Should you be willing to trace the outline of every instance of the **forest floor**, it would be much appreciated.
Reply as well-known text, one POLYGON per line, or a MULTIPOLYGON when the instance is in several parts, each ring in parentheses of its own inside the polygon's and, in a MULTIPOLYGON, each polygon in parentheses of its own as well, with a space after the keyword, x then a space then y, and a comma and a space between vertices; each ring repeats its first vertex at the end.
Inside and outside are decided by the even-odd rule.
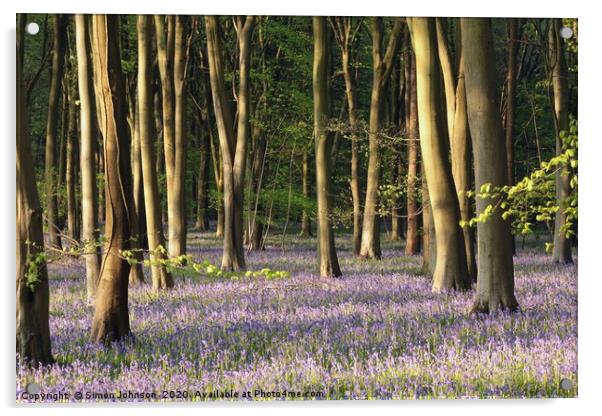
MULTIPOLYGON (((315 240, 289 236, 283 251, 279 239, 270 240, 266 251, 246 253, 249 270, 267 268, 292 272, 289 279, 211 279, 194 275, 177 275, 175 290, 154 294, 149 283, 130 289, 129 308, 133 338, 108 348, 88 341, 93 310, 85 302, 85 270, 81 259, 50 265, 50 326, 55 364, 46 368, 33 370, 17 366, 17 402, 30 381, 39 384, 43 393, 70 393, 68 401, 126 401, 122 392, 156 394, 150 400, 210 400, 237 393, 240 400, 247 391, 253 400, 280 399, 283 393, 289 399, 346 399, 573 397, 577 395, 577 266, 554 266, 539 244, 531 242, 515 256, 516 295, 522 311, 479 316, 467 314, 474 293, 432 294, 430 278, 420 274, 421 257, 403 257, 403 242, 390 242, 383 236, 383 261, 360 260, 351 256, 349 235, 336 239, 343 278, 334 280, 320 279, 314 274, 316 267, 315 240), (561 380, 567 378, 573 383, 568 390, 560 388, 561 380)), ((219 266, 222 242, 209 234, 192 233, 189 240, 189 251, 196 259, 207 259, 219 266)), ((131 397, 127 401, 150 399, 131 397)))

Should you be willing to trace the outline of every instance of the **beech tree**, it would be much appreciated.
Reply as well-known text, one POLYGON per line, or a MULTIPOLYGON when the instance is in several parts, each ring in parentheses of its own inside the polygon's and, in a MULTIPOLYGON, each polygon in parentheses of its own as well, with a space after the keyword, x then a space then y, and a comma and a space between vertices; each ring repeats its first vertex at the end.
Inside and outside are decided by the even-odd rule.
MULTIPOLYGON (((479 18, 462 18, 461 23, 461 33, 465 78, 468 117, 475 161, 475 189, 480 189, 482 185, 489 184, 494 187, 507 185, 505 143, 497 95, 495 59, 491 26, 491 19, 479 18)), ((502 219, 501 210, 494 210, 488 220, 477 222, 478 262, 478 276, 475 297, 472 311, 486 313, 501 309, 515 310, 518 306, 514 293, 514 278, 510 224, 502 219)), ((477 215, 483 213, 486 207, 497 202, 494 198, 477 198, 476 203, 477 215)))
POLYGON ((382 94, 384 86, 389 78, 392 71, 394 59, 400 42, 401 20, 396 19, 390 34, 388 44, 384 56, 382 52, 383 32, 383 22, 381 17, 373 17, 372 34, 373 81, 370 109, 369 132, 369 148, 367 182, 360 252, 360 257, 380 259, 382 255, 380 245, 380 223, 377 211, 380 168, 379 146, 380 138, 382 94))
POLYGON ((459 224, 460 220, 459 204, 449 161, 449 140, 443 110, 440 105, 441 87, 440 65, 437 50, 436 24, 434 18, 408 18, 416 61, 417 87, 417 100, 421 150, 435 232, 436 248, 436 260, 433 272, 433 292, 452 289, 466 289, 470 286, 462 230, 459 224))
POLYGON ((112 341, 122 339, 130 334, 128 307, 128 279, 130 268, 128 261, 122 256, 122 251, 130 249, 130 233, 131 227, 129 211, 133 210, 129 137, 126 117, 127 111, 124 82, 121 64, 119 15, 94 15, 92 19, 92 45, 94 69, 98 87, 100 123, 103 135, 105 174, 106 202, 105 248, 101 264, 100 276, 91 331, 91 341, 108 344, 112 341))
POLYGON ((407 86, 405 91, 406 111, 407 115, 406 122, 407 137, 409 141, 407 161, 408 165, 407 176, 407 221, 405 255, 412 255, 418 254, 420 250, 419 221, 419 205, 417 200, 418 180, 419 139, 416 90, 416 72, 415 59, 410 47, 405 53, 406 81, 407 86))
POLYGON ((97 289, 100 257, 96 242, 99 238, 97 217, 98 205, 95 158, 96 154, 96 138, 93 134, 93 90, 90 82, 92 75, 92 70, 90 66, 90 41, 88 35, 89 17, 78 13, 75 17, 77 64, 79 97, 80 105, 80 153, 82 208, 82 241, 85 252, 84 256, 86 265, 86 286, 88 303, 92 303, 97 289))
POLYGON ((169 254, 171 258, 185 254, 186 250, 186 215, 184 204, 184 184, 186 137, 184 132, 185 118, 184 74, 185 70, 185 44, 183 22, 184 17, 171 15, 167 16, 156 15, 154 18, 156 34, 158 61, 162 89, 163 135, 165 162, 165 168, 167 179, 167 198, 169 254))
POLYGON ((165 239, 163 234, 161 206, 160 201, 155 158, 155 127, 153 115, 154 111, 153 96, 153 89, 151 80, 152 68, 152 48, 151 17, 147 15, 138 15, 137 20, 138 50, 138 85, 137 90, 140 155, 141 159, 142 174, 144 185, 144 203, 152 278, 152 286, 154 290, 171 288, 174 284, 172 276, 160 262, 166 258, 165 245, 165 239))
MULTIPOLYGON (((561 132, 568 132, 569 124, 568 101, 568 73, 563 43, 560 34, 562 23, 560 19, 553 19, 549 25, 548 34, 548 63, 552 86, 552 94, 554 113, 554 124, 556 135, 556 155, 563 153, 561 132)), ((557 263, 572 263, 571 244, 564 229, 566 218, 565 210, 567 205, 566 199, 570 192, 568 166, 556 171, 556 197, 559 208, 555 215, 554 232, 553 261, 557 263)))
POLYGON ((239 54, 238 66, 239 72, 239 80, 237 98, 237 114, 236 135, 234 134, 232 118, 226 96, 219 19, 215 16, 206 16, 207 44, 209 69, 214 111, 216 120, 222 158, 223 183, 224 221, 223 253, 221 268, 225 270, 241 270, 246 268, 244 256, 243 237, 243 198, 245 167, 247 155, 247 144, 249 133, 249 85, 251 40, 254 24, 254 16, 234 17, 234 24, 237 34, 239 54))
POLYGON ((46 221, 49 237, 49 243, 57 248, 61 248, 60 229, 58 224, 57 179, 58 172, 56 143, 57 141, 57 121, 59 118, 59 102, 61 94, 61 87, 65 55, 66 30, 65 17, 57 13, 54 17, 54 30, 52 60, 50 84, 46 128, 45 161, 45 172, 46 198, 45 211, 46 221))
POLYGON ((333 229, 329 218, 331 207, 330 197, 331 165, 331 157, 332 137, 326 130, 329 114, 328 79, 328 37, 326 21, 326 17, 313 17, 314 50, 313 67, 313 82, 314 124, 316 168, 316 188, 318 211, 317 217, 318 229, 318 257, 320 277, 336 277, 342 274, 339 267, 335 246, 333 229))
POLYGON ((16 71, 17 93, 16 110, 17 114, 16 135, 16 270, 16 350, 20 360, 25 360, 34 365, 40 364, 44 365, 53 363, 49 326, 49 291, 47 270, 43 255, 44 247, 42 210, 37 192, 30 140, 28 132, 26 88, 24 77, 24 37, 27 14, 17 14, 17 66, 16 71), (31 275, 32 265, 35 275, 31 275))
POLYGON ((353 58, 354 47, 358 32, 364 22, 362 18, 354 25, 351 17, 332 17, 330 21, 334 31, 336 40, 341 51, 342 64, 342 68, 345 84, 345 91, 347 102, 349 126, 351 131, 351 174, 350 183, 352 195, 353 211, 353 255, 359 255, 361 246, 361 235, 362 219, 359 178, 359 148, 358 144, 359 122, 357 111, 356 82, 351 66, 351 62, 353 58))

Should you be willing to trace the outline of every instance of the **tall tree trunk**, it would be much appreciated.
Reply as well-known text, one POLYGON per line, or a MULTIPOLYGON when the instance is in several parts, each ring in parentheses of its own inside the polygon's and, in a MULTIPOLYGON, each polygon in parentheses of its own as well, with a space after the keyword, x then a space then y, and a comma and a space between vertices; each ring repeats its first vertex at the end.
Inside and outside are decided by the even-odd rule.
POLYGON ((380 140, 382 92, 392 70, 392 63, 398 49, 401 25, 399 19, 395 20, 395 25, 390 36, 385 56, 382 56, 383 20, 376 16, 373 20, 372 34, 373 80, 371 98, 369 128, 369 148, 367 182, 360 252, 360 257, 378 259, 382 257, 380 245, 380 222, 377 213, 380 167, 379 144, 380 140))
POLYGON ((66 139, 66 159, 65 178, 67 211, 67 235, 73 241, 77 241, 80 239, 78 207, 76 194, 77 182, 77 157, 78 153, 77 138, 77 130, 75 81, 69 64, 66 76, 68 120, 66 139))
POLYGON ((223 182, 224 220, 223 254, 221 269, 226 270, 242 270, 246 267, 244 258, 243 237, 243 212, 244 208, 243 199, 247 144, 249 133, 249 84, 251 39, 254 23, 254 16, 237 17, 235 21, 239 52, 239 75, 236 137, 233 131, 231 114, 228 107, 225 88, 219 20, 216 16, 206 16, 208 58, 210 78, 214 109, 217 125, 222 157, 223 182))
POLYGON ((149 250, 149 255, 151 262, 152 285, 154 290, 165 289, 173 287, 174 283, 171 275, 161 262, 166 259, 165 239, 163 234, 161 204, 159 192, 155 158, 156 144, 154 140, 156 136, 153 114, 155 110, 153 101, 154 97, 152 83, 152 65, 151 56, 152 50, 151 17, 147 15, 138 15, 137 20, 138 48, 138 110, 140 153, 144 186, 144 203, 149 250))
MULTIPOLYGON (((477 190, 484 184, 490 183, 494 187, 507 185, 505 146, 501 119, 497 99, 496 74, 494 50, 490 19, 462 18, 461 23, 462 41, 468 114, 475 159, 475 186, 477 190)), ((473 311, 486 313, 501 309, 515 310, 518 306, 514 293, 514 280, 510 224, 502 219, 501 210, 497 209, 486 221, 477 223, 478 257, 478 276, 473 311)), ((483 212, 485 208, 491 204, 495 205, 498 201, 488 198, 477 198, 477 215, 483 212)))
POLYGON ((446 31, 447 31, 447 22, 445 18, 436 17, 436 31, 438 54, 442 72, 446 107, 446 119, 449 139, 453 138, 456 94, 456 78, 454 73, 454 69, 448 46, 446 31))
MULTIPOLYGON (((345 84, 345 90, 347 102, 349 122, 349 126, 351 131, 351 173, 350 184, 352 196, 353 212, 353 234, 352 238, 353 244, 353 255, 360 255, 361 243, 362 213, 361 210, 359 175, 359 152, 358 139, 359 127, 357 109, 356 84, 356 80, 351 68, 351 58, 352 50, 355 40, 355 35, 360 26, 353 30, 351 17, 334 17, 331 21, 335 32, 335 36, 339 44, 341 50, 342 62, 342 68, 345 84)), ((362 21, 358 25, 362 25, 362 21)))
POLYGON ((415 60, 412 51, 410 50, 406 53, 407 59, 406 63, 408 75, 406 78, 407 86, 406 90, 407 104, 406 106, 408 115, 406 124, 408 141, 409 139, 408 153, 407 194, 407 225, 405 255, 415 255, 419 253, 420 249, 420 237, 418 232, 419 226, 419 214, 417 197, 418 185, 418 173, 419 143, 416 86, 416 75, 415 60))
POLYGON ((16 215, 16 352, 20 359, 35 365, 40 364, 44 365, 53 363, 49 326, 49 292, 47 270, 45 262, 36 262, 36 281, 31 281, 28 277, 33 260, 38 258, 44 247, 42 208, 41 208, 35 181, 35 175, 31 151, 31 145, 28 131, 26 91, 23 66, 24 56, 24 37, 27 14, 17 14, 17 65, 16 72, 17 82, 16 169, 16 194, 17 198, 16 215))
POLYGON ((440 105, 441 87, 440 65, 437 52, 436 26, 434 18, 409 18, 411 33, 416 58, 417 88, 417 98, 421 151, 433 217, 436 245, 436 262, 433 274, 433 292, 455 289, 466 289, 470 286, 462 230, 459 224, 460 218, 459 205, 449 161, 449 140, 445 124, 444 113, 440 105))
POLYGON ((133 208, 130 213, 131 227, 131 248, 135 262, 131 266, 129 276, 129 285, 139 285, 144 282, 144 278, 142 266, 143 259, 142 248, 146 225, 144 219, 144 213, 145 209, 144 202, 144 191, 142 174, 141 148, 139 134, 139 122, 138 109, 139 105, 134 97, 132 97, 133 105, 132 125, 131 156, 132 188, 133 191, 132 196, 133 208))
MULTIPOLYGON (((306 149, 303 153, 302 162, 302 185, 303 195, 306 199, 310 199, 310 192, 309 169, 308 152, 306 149)), ((311 220, 307 209, 303 209, 302 213, 301 224, 300 236, 311 237, 312 235, 311 224, 311 220)))
POLYGON ((257 125, 254 126, 255 132, 254 136, 255 140, 254 159, 253 157, 251 185, 254 194, 251 202, 255 205, 250 214, 252 219, 249 246, 250 250, 264 250, 263 237, 264 219, 257 219, 258 215, 263 215, 263 208, 259 201, 260 200, 261 184, 263 177, 267 144, 263 131, 257 125))
MULTIPOLYGON (((393 205, 391 212, 391 230, 390 239, 393 241, 400 241, 403 237, 402 224, 402 199, 394 196, 393 205)), ((392 173, 394 186, 399 187, 403 186, 403 169, 402 156, 399 150, 396 156, 393 160, 395 168, 392 173)))
POLYGON ((506 102, 505 125, 505 146, 507 158, 507 164, 506 168, 508 184, 514 185, 514 135, 515 113, 517 69, 517 56, 519 32, 519 19, 509 18, 507 22, 508 28, 507 72, 506 81, 506 102))
POLYGON ((315 138, 316 172, 317 218, 318 230, 318 252, 319 272, 321 277, 337 277, 341 275, 335 247, 334 234, 329 216, 331 209, 330 191, 331 187, 331 158, 332 136, 326 131, 329 115, 328 76, 328 39, 326 17, 313 17, 314 50, 313 69, 314 134, 315 138))
POLYGON ((87 302, 92 305, 97 290, 100 262, 100 256, 97 244, 99 240, 98 225, 98 201, 95 164, 96 146, 93 119, 94 115, 93 106, 93 96, 90 81, 92 73, 89 60, 90 43, 88 35, 89 17, 79 14, 75 16, 79 96, 80 104, 80 128, 81 132, 80 153, 81 179, 82 207, 82 237, 85 253, 87 302))
POLYGON ((437 250, 432 205, 429 196, 429 192, 427 184, 426 177, 424 170, 424 162, 421 165, 422 208, 422 236, 423 256, 422 273, 426 275, 431 275, 435 272, 437 250))
POLYGON ((208 160, 210 156, 209 141, 209 136, 207 129, 211 128, 208 121, 201 126, 201 142, 199 170, 197 185, 197 208, 195 228, 200 231, 209 231, 208 208, 208 193, 209 189, 208 185, 209 169, 210 165, 208 160))
MULTIPOLYGON (((466 96, 464 74, 464 61, 462 52, 460 52, 460 57, 458 75, 458 81, 456 90, 455 115, 453 126, 453 135, 451 139, 451 149, 452 171, 457 194, 458 196, 461 220, 468 222, 473 216, 472 202, 468 197, 466 193, 472 189, 472 176, 471 151, 466 104, 466 96)), ((466 226, 462 228, 467 261, 468 273, 472 282, 476 282, 477 272, 474 233, 470 227, 466 226)))
POLYGON ((61 248, 60 230, 58 228, 57 177, 58 172, 57 165, 56 137, 57 133, 58 106, 61 94, 61 84, 63 76, 63 72, 65 49, 66 28, 64 16, 58 14, 54 16, 54 42, 52 56, 52 65, 48 103, 46 133, 45 156, 46 212, 45 212, 49 238, 49 245, 61 248))
POLYGON ((165 17, 158 15, 154 17, 156 31, 158 60, 162 88, 163 118, 163 135, 165 162, 165 168, 167 179, 167 206, 169 251, 170 257, 179 256, 186 253, 186 219, 184 207, 184 164, 185 141, 184 70, 185 66, 183 30, 180 16, 167 16, 167 34, 165 28, 165 17))
POLYGON ((129 212, 133 209, 128 130, 126 118, 127 109, 119 43, 119 15, 94 15, 92 22, 92 39, 93 61, 99 99, 100 123, 103 127, 105 168, 106 206, 105 249, 101 265, 100 277, 91 332, 91 341, 108 343, 112 341, 122 339, 130 334, 128 307, 128 278, 130 267, 128 263, 121 255, 121 251, 130 249, 130 233, 131 227, 129 212))
MULTIPOLYGON (((548 36, 549 40, 549 64, 551 71, 556 139, 556 155, 562 154, 562 145, 561 132, 567 132, 569 127, 568 102, 568 73, 560 31, 562 24, 561 19, 553 19, 550 25, 548 36)), ((554 233, 553 262, 562 264, 573 263, 570 242, 563 229, 566 223, 566 200, 570 192, 569 176, 568 167, 556 171, 556 194, 557 204, 560 208, 555 214, 554 233)))

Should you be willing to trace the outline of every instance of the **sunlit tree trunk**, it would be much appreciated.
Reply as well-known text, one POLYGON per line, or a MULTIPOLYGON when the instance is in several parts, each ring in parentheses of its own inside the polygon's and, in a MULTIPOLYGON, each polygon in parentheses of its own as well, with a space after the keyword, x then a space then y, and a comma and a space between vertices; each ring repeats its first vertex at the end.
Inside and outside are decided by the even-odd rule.
POLYGON ((407 59, 406 64, 408 67, 406 94, 407 98, 407 109, 408 115, 406 125, 408 142, 408 161, 407 184, 407 223, 405 255, 415 255, 419 253, 420 249, 419 222, 419 207, 417 199, 418 195, 418 175, 419 143, 416 86, 416 75, 415 60, 411 50, 406 53, 407 59))
MULTIPOLYGON (((568 73, 563 45, 560 35, 562 24, 561 19, 552 19, 548 34, 549 63, 551 74, 556 135, 556 155, 562 154, 562 145, 561 132, 568 132, 569 126, 568 101, 568 73)), ((566 215, 564 211, 567 205, 566 200, 570 192, 568 167, 556 171, 556 195, 557 205, 561 208, 556 212, 554 226, 554 236, 553 259, 554 263, 572 263, 572 257, 570 241, 566 236, 564 228, 566 223, 566 215)))
POLYGON ((133 199, 133 208, 130 213, 131 229, 131 248, 135 262, 131 265, 129 277, 129 285, 135 285, 143 284, 144 280, 142 265, 143 258, 142 251, 145 224, 144 217, 144 191, 142 173, 141 148, 140 149, 138 106, 136 99, 132 96, 133 106, 132 124, 131 149, 131 163, 133 199))
MULTIPOLYGON (((462 53, 460 52, 458 79, 455 96, 455 118, 453 124, 453 134, 451 138, 451 150, 452 172, 459 202, 460 214, 461 220, 468 222, 473 216, 472 202, 468 197, 466 193, 472 189, 472 180, 473 172, 472 165, 470 139, 468 125, 468 119, 466 105, 466 96, 464 74, 464 61, 462 53)), ((463 235, 469 276, 472 282, 476 282, 477 272, 474 233, 470 227, 466 226, 463 229, 463 235)))
POLYGON ((380 222, 377 213, 380 167, 379 144, 380 140, 382 91, 391 73, 393 60, 396 54, 399 45, 401 22, 397 19, 390 35, 389 41, 384 58, 382 54, 383 22, 381 17, 373 18, 372 35, 373 79, 371 98, 369 126, 369 148, 367 182, 360 252, 360 257, 380 259, 382 255, 380 245, 380 222))
POLYGON ((185 59, 182 17, 171 15, 167 17, 156 15, 154 19, 156 31, 158 62, 162 88, 163 132, 165 163, 165 168, 167 179, 167 204, 169 253, 171 257, 179 256, 186 253, 186 217, 184 207, 184 169, 185 135, 184 77, 185 59), (165 23, 167 18, 167 30, 165 23))
POLYGON ((26 92, 23 63, 24 59, 24 37, 27 14, 17 14, 17 66, 16 70, 17 94, 16 110, 17 114, 16 133, 16 195, 17 199, 16 212, 16 352, 21 360, 25 360, 35 365, 40 364, 44 365, 53 363, 49 326, 49 292, 47 270, 45 262, 38 263, 35 282, 27 282, 31 261, 44 251, 43 224, 42 211, 36 186, 28 127, 26 92))
POLYGON ((138 15, 137 20, 138 48, 138 86, 137 91, 139 130, 140 152, 144 185, 144 204, 148 239, 149 253, 151 264, 152 285, 154 290, 171 288, 174 284, 172 276, 160 262, 166 258, 165 243, 162 226, 162 218, 155 157, 155 140, 156 135, 153 115, 154 111, 154 97, 151 77, 152 73, 152 48, 151 17, 147 15, 138 15))
POLYGON ((96 139, 94 135, 93 112, 93 91, 90 82, 92 69, 89 65, 90 42, 88 35, 89 17, 79 14, 75 18, 79 97, 80 103, 80 129, 81 133, 80 150, 82 207, 82 237, 85 254, 86 272, 86 290, 88 303, 92 303, 96 293, 100 263, 100 257, 97 244, 99 239, 97 216, 98 206, 95 159, 96 151, 96 139))
POLYGON ((63 72, 65 49, 66 28, 64 16, 58 14, 54 16, 54 40, 52 56, 52 64, 48 105, 46 131, 45 158, 45 176, 46 194, 45 213, 50 245, 61 248, 60 230, 58 230, 57 178, 58 173, 57 162, 56 138, 57 132, 57 119, 59 119, 59 102, 61 94, 61 87, 63 72))
MULTIPOLYGON (((485 183, 495 187, 507 185, 505 145, 497 95, 495 58, 490 19, 463 18, 461 22, 462 42, 468 115, 475 162, 475 186, 477 190, 485 183)), ((478 258, 478 276, 473 311, 486 313, 501 309, 515 310, 518 306, 514 293, 514 280, 510 224, 502 219, 501 210, 497 208, 487 220, 477 224, 478 258)), ((483 212, 488 205, 498 203, 492 198, 477 198, 477 215, 483 212)))
MULTIPOLYGON (((209 231, 208 210, 208 194, 209 161, 210 154, 209 143, 209 135, 207 130, 200 132, 201 137, 200 141, 201 143, 198 180, 197 181, 197 193, 196 197, 197 201, 197 207, 195 228, 200 231, 209 231)), ((211 128, 208 122, 202 124, 200 130, 211 128)))
POLYGON ((94 15, 92 22, 92 43, 94 72, 97 79, 99 101, 100 123, 103 127, 105 170, 106 204, 105 250, 101 264, 100 277, 91 332, 91 341, 108 343, 112 341, 122 339, 130 334, 128 307, 128 278, 130 267, 127 261, 122 257, 121 252, 130 248, 130 233, 131 227, 129 212, 133 207, 128 129, 126 117, 127 109, 119 43, 119 15, 94 15))
POLYGON ((433 288, 435 292, 453 289, 466 289, 470 286, 462 230, 459 224, 460 218, 459 205, 449 161, 449 140, 445 123, 444 112, 440 105, 441 91, 440 65, 437 53, 436 25, 434 18, 409 18, 410 27, 416 59, 417 89, 417 98, 421 151, 433 217, 436 245, 436 263, 433 272, 433 288))
POLYGON ((446 30, 447 32, 447 22, 445 18, 436 17, 436 28, 438 55, 440 63, 443 80, 446 108, 446 117, 448 132, 448 138, 453 138, 454 125, 456 94, 456 78, 451 56, 449 51, 446 30))
POLYGON ((216 16, 205 16, 209 69, 214 109, 218 130, 222 159, 223 181, 224 222, 223 255, 221 269, 226 270, 241 270, 246 268, 245 264, 243 242, 243 215, 244 207, 243 200, 245 167, 247 155, 247 144, 249 133, 249 86, 251 37, 254 25, 254 17, 250 16, 236 18, 234 23, 236 27, 239 52, 239 59, 238 64, 239 74, 236 136, 233 131, 231 114, 227 103, 224 78, 225 74, 222 58, 222 52, 220 35, 219 20, 216 16))
POLYGON ((314 52, 313 63, 313 90, 316 169, 317 222, 318 226, 318 254, 319 272, 321 277, 336 277, 341 275, 335 247, 334 234, 330 218, 331 202, 330 198, 331 180, 331 157, 332 137, 326 130, 329 114, 328 79, 328 39, 326 17, 313 17, 314 52))

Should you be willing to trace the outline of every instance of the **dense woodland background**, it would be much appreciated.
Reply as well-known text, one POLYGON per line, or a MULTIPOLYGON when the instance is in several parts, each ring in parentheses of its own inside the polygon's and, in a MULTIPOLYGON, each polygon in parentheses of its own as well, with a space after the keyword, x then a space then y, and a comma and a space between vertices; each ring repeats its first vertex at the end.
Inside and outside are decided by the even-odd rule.
MULTIPOLYGON (((17 353, 23 358, 42 363, 52 362, 48 324, 48 277, 45 264, 73 256, 85 260, 88 303, 96 305, 90 339, 107 343, 129 336, 128 285, 144 284, 143 270, 150 267, 152 287, 158 292, 177 286, 176 270, 230 277, 245 276, 247 254, 273 244, 286 251, 297 236, 316 236, 317 271, 321 277, 345 277, 346 270, 338 264, 335 236, 346 236, 346 248, 365 261, 382 259, 381 240, 405 240, 403 255, 423 255, 422 272, 433 277, 434 292, 475 289, 473 311, 516 310, 512 256, 532 233, 548 243, 550 262, 571 263, 577 243, 577 19, 497 19, 252 16, 19 15, 17 45, 17 353), (187 232, 212 232, 224 243, 221 266, 187 254, 187 232), (35 37, 24 32, 26 22, 38 22, 40 31, 35 37), (570 39, 559 36, 563 26, 573 29, 570 39)), ((285 261, 275 270, 265 269, 253 275, 276 279, 288 275, 285 261)), ((306 268, 316 268, 312 258, 306 268)))

